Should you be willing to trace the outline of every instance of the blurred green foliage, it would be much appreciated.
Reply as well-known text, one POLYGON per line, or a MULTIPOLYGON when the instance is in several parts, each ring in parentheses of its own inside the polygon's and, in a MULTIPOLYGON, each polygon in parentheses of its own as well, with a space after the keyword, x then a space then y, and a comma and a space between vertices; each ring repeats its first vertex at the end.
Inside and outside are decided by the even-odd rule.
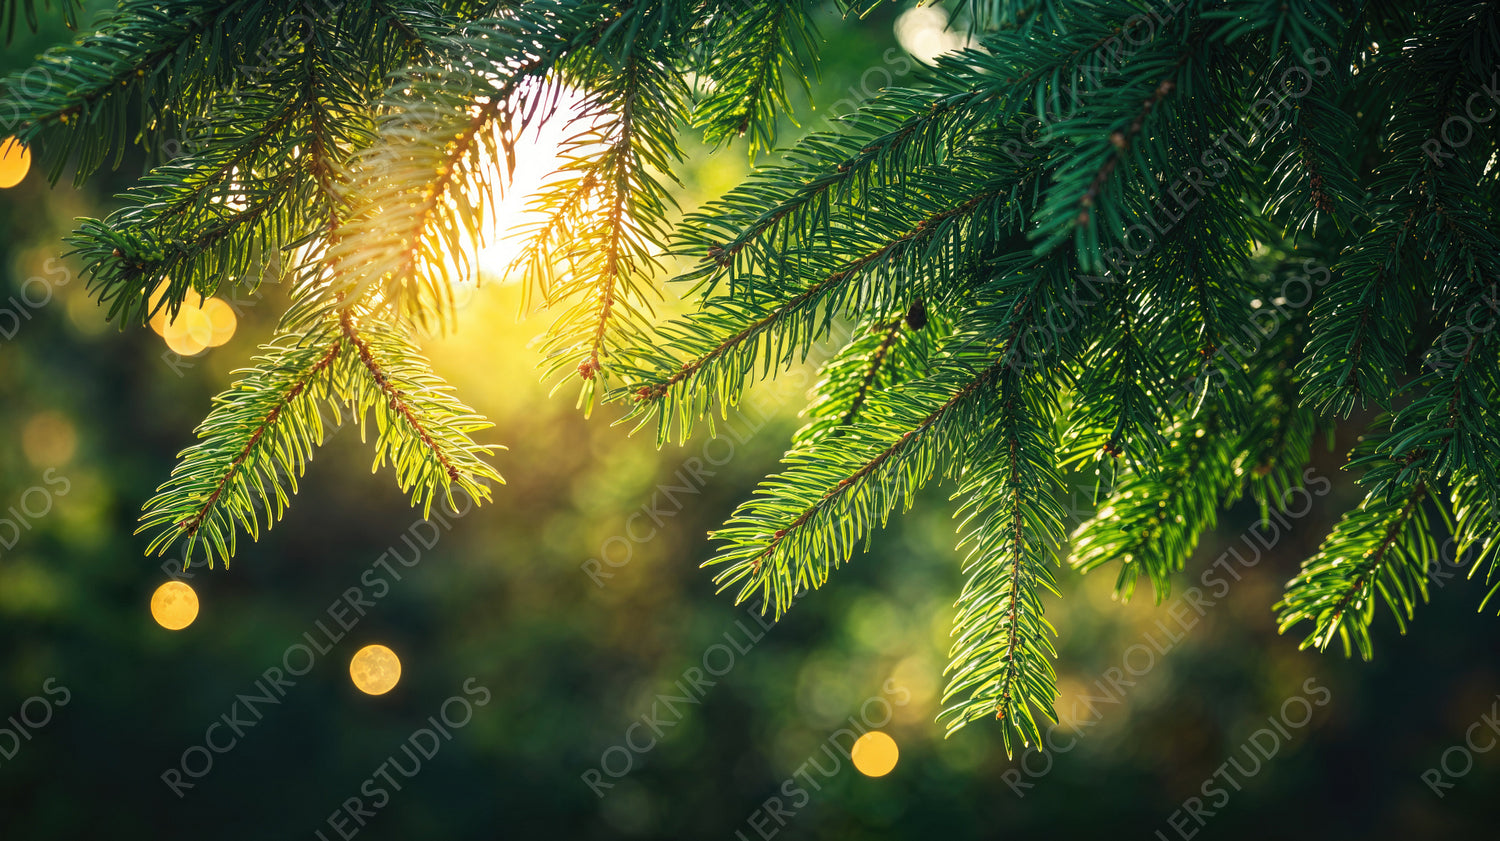
MULTIPOLYGON (((950 598, 960 585, 950 508, 940 492, 899 520, 827 587, 766 632, 696 565, 709 554, 704 536, 772 468, 794 430, 795 378, 767 388, 717 439, 659 452, 602 416, 584 422, 568 400, 548 399, 528 343, 540 324, 513 324, 514 287, 490 283, 465 308, 458 332, 429 343, 440 370, 495 423, 507 486, 449 528, 414 528, 418 520, 388 476, 369 477, 367 452, 347 427, 316 455, 297 506, 228 570, 174 570, 140 554, 139 506, 190 440, 191 425, 269 331, 272 307, 244 309, 228 346, 176 362, 154 333, 108 327, 76 276, 77 265, 57 260, 73 217, 98 213, 119 184, 50 189, 37 174, 0 195, 0 718, 50 699, 50 722, 11 740, 0 731, 0 839, 341 837, 327 821, 470 677, 493 696, 365 826, 347 823, 361 838, 1003 838, 1042 832, 1053 837, 1187 838, 1184 802, 1313 676, 1332 693, 1307 725, 1202 828, 1203 838, 1489 837, 1499 806, 1500 752, 1475 755, 1473 771, 1438 798, 1420 778, 1500 693, 1494 618, 1474 615, 1480 592, 1446 570, 1420 635, 1382 640, 1374 664, 1297 651, 1295 639, 1275 635, 1270 605, 1352 496, 1343 477, 1252 569, 1145 669, 1141 645, 1175 627, 1170 604, 1112 601, 1109 576, 1060 575, 1066 598, 1047 605, 1063 632, 1057 744, 1076 746, 1007 761, 996 728, 972 727, 949 741, 934 722, 950 598), (375 603, 179 797, 162 780, 288 653, 290 646, 337 631, 329 611, 355 588, 375 603), (884 729, 897 738, 901 762, 887 778, 865 779, 844 764, 788 798, 785 783, 892 680, 908 700, 884 729), (737 641, 732 667, 663 721, 653 750, 604 752, 626 744, 628 727, 737 641), (382 642, 403 657, 403 681, 391 694, 361 696, 348 682, 347 661, 362 644, 382 642), (203 603, 197 622, 175 633, 157 628, 146 609, 151 592, 174 573, 190 581, 203 603), (1098 695, 1112 668, 1132 681, 1093 714, 1077 698, 1098 695), (629 770, 598 797, 584 779, 590 769, 629 770), (51 301, 17 309, 23 290, 51 301), (403 539, 438 532, 430 549, 403 539), (767 798, 791 815, 767 819, 767 798)), ((834 102, 886 82, 896 10, 883 7, 863 21, 828 19, 818 110, 802 110, 802 126, 817 125, 834 102)), ((693 151, 684 201, 689 206, 728 188, 748 169, 740 148, 693 151)), ((1227 548, 1238 545, 1258 513, 1242 502, 1198 551, 1191 582, 1227 548)), ((4 71, 67 35, 55 25, 4 50, 4 71)), ((1337 458, 1325 455, 1317 469, 1333 477, 1337 458)), ((139 172, 143 161, 127 159, 120 173, 139 172)))

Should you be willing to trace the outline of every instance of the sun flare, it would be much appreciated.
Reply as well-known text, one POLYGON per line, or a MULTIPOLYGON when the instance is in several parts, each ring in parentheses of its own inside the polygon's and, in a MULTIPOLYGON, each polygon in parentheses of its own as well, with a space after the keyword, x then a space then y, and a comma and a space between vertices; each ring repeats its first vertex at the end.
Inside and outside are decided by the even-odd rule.
POLYGON ((497 186, 492 207, 486 205, 482 226, 470 236, 470 252, 477 255, 478 277, 454 287, 456 303, 461 306, 472 293, 474 286, 483 281, 506 282, 512 279, 510 270, 524 246, 523 232, 538 220, 538 216, 529 210, 532 198, 566 162, 569 139, 587 129, 582 120, 582 96, 572 91, 566 91, 559 95, 554 114, 536 122, 516 141, 514 169, 507 175, 507 162, 502 158, 488 157, 479 164, 487 170, 488 180, 497 186))

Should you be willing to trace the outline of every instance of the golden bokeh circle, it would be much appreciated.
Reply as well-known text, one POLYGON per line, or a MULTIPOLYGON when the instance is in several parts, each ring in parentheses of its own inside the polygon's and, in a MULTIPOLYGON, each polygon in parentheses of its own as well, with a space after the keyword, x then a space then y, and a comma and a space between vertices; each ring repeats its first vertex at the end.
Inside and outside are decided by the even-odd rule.
POLYGON ((894 739, 885 733, 878 731, 871 731, 859 737, 852 746, 850 757, 857 771, 869 777, 878 777, 886 775, 896 766, 899 756, 899 750, 894 739))
POLYGON ((195 356, 207 349, 207 344, 199 339, 194 332, 185 322, 180 313, 179 318, 167 324, 163 331, 163 337, 169 349, 180 356, 185 357, 195 356))
POLYGON ((31 152, 15 138, 8 138, 0 142, 0 189, 13 187, 20 183, 28 173, 31 162, 31 152))
POLYGON ((157 588, 151 599, 150 607, 153 618, 163 628, 174 631, 186 628, 194 621, 199 611, 199 600, 194 590, 184 582, 176 581, 168 581, 157 588))
MULTIPOLYGON (((222 346, 232 338, 237 326, 237 316, 232 306, 220 298, 206 298, 190 289, 174 317, 169 317, 166 307, 162 307, 149 320, 150 327, 160 335, 171 350, 181 356, 194 356, 209 348, 222 346)), ((169 287, 169 282, 164 282, 149 297, 148 309, 156 307, 169 287)))
POLYGON ((360 649, 351 660, 349 670, 351 679, 357 689, 369 695, 379 695, 387 693, 398 684, 401 674, 401 664, 397 655, 388 647, 378 644, 372 644, 360 649))
POLYGON ((148 323, 152 330, 161 336, 165 335, 165 328, 168 322, 168 309, 163 305, 159 310, 155 310, 170 287, 170 279, 164 279, 148 297, 147 312, 155 311, 148 323))
POLYGON ((237 317, 233 308, 224 300, 217 298, 210 298, 203 302, 201 312, 208 321, 210 328, 210 335, 206 343, 208 347, 218 347, 228 342, 235 332, 237 324, 237 317))
POLYGON ((186 331, 193 342, 208 347, 213 340, 214 332, 213 324, 208 314, 201 306, 192 308, 185 306, 179 314, 178 320, 186 331))

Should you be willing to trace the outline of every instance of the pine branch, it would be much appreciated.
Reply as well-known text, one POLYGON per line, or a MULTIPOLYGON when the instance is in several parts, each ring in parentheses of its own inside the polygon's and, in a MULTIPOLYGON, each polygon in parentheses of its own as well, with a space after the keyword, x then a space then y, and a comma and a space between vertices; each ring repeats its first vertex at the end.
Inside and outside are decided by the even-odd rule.
POLYGON ((132 105, 140 103, 151 117, 142 127, 148 135, 167 136, 175 129, 176 115, 203 113, 217 93, 232 87, 238 67, 258 64, 250 51, 274 39, 288 10, 278 3, 250 0, 186 0, 167 8, 148 0, 127 0, 100 22, 98 31, 81 39, 76 46, 40 56, 30 77, 13 76, 0 85, 0 112, 16 117, 16 138, 39 150, 40 164, 54 182, 71 160, 76 166, 75 183, 81 184, 113 153, 117 161, 130 141, 127 126, 132 105), (190 66, 193 72, 172 72, 190 66), (231 30, 237 38, 222 37, 231 30))
POLYGON ((1298 320, 1281 335, 1269 339, 1267 349, 1256 362, 1253 376, 1257 386, 1251 401, 1260 408, 1246 428, 1237 449, 1242 455, 1236 470, 1247 475, 1250 492, 1259 505, 1262 521, 1267 520, 1272 507, 1283 512, 1292 498, 1291 491, 1303 485, 1304 473, 1319 418, 1301 404, 1301 389, 1295 371, 1305 337, 1305 321, 1298 320))
POLYGON ((350 348, 342 372, 362 439, 366 436, 370 413, 374 415, 377 438, 373 471, 390 462, 396 472, 399 485, 427 517, 440 490, 444 494, 450 509, 454 507, 454 490, 462 490, 474 503, 490 499, 489 482, 504 484, 501 477, 482 457, 493 453, 494 446, 476 443, 471 434, 493 426, 458 400, 403 335, 377 323, 361 328, 349 310, 342 311, 339 322, 340 333, 350 348))
POLYGON ((1092 345, 1075 375, 1075 402, 1069 420, 1071 425, 1064 437, 1064 465, 1108 461, 1109 483, 1113 483, 1116 462, 1123 457, 1125 464, 1140 472, 1158 461, 1166 445, 1161 432, 1168 410, 1167 366, 1160 356, 1159 328, 1127 287, 1128 279, 1113 275, 1081 278, 1082 293, 1068 315, 1069 319, 1084 320, 1088 307, 1104 307, 1106 314, 1096 325, 1092 345))
POLYGON ((525 282, 555 307, 567 305, 549 330, 544 350, 547 377, 572 368, 584 382, 580 403, 591 410, 596 391, 607 378, 614 350, 624 341, 637 342, 646 335, 650 299, 659 293, 644 283, 660 269, 653 251, 666 243, 665 218, 673 199, 651 171, 670 174, 672 165, 681 160, 671 113, 682 105, 686 92, 678 78, 661 73, 648 45, 631 42, 628 55, 585 102, 569 127, 579 132, 569 141, 563 174, 533 199, 531 207, 542 219, 526 232, 527 242, 514 265, 524 271, 525 282))
POLYGON ((464 232, 494 213, 494 196, 500 188, 491 164, 514 165, 516 141, 528 125, 555 107, 556 88, 544 79, 569 53, 596 41, 612 19, 602 5, 542 1, 502 16, 468 23, 439 19, 418 31, 432 53, 443 58, 441 65, 407 68, 382 97, 376 140, 351 163, 350 206, 330 247, 305 272, 299 288, 302 303, 287 314, 287 325, 315 323, 333 310, 375 304, 395 317, 423 324, 450 314, 452 283, 475 274, 473 244, 464 232))
POLYGON ((870 356, 866 365, 866 372, 860 381, 846 411, 841 420, 841 425, 846 426, 853 423, 858 417, 859 413, 870 393, 893 345, 900 334, 902 324, 898 319, 885 326, 885 336, 870 356))
POLYGON ((901 175, 920 167, 943 165, 951 139, 978 127, 983 117, 982 106, 996 97, 993 91, 958 90, 943 96, 934 91, 884 90, 875 100, 842 120, 845 131, 810 134, 787 152, 787 163, 761 175, 754 175, 744 184, 684 219, 677 233, 678 251, 702 255, 698 268, 684 277, 711 291, 721 277, 733 284, 770 266, 781 267, 781 255, 794 250, 803 230, 821 231, 829 225, 835 205, 864 208, 862 196, 872 187, 895 184, 901 175))
POLYGON ((952 475, 969 449, 970 432, 980 420, 1007 365, 994 361, 977 374, 960 357, 939 366, 932 375, 871 397, 867 416, 836 439, 816 439, 786 454, 787 470, 767 480, 713 537, 725 544, 706 567, 723 567, 714 578, 720 590, 735 588, 737 604, 759 595, 759 603, 779 617, 800 592, 821 586, 833 569, 850 559, 857 541, 866 538, 878 523, 883 524, 899 503, 908 508, 915 493, 936 475, 952 475))
POLYGON ((931 374, 868 397, 864 417, 837 436, 812 439, 785 455, 786 470, 768 479, 714 537, 726 544, 705 566, 723 566, 714 579, 721 590, 737 586, 737 603, 758 595, 764 610, 785 611, 799 592, 821 586, 833 569, 848 560, 860 538, 868 540, 877 522, 884 523, 899 501, 909 508, 915 493, 935 476, 952 476, 974 457, 975 429, 983 428, 1006 383, 1029 382, 1032 391, 1059 372, 1067 359, 1041 357, 1023 341, 1064 284, 1066 276, 1056 265, 1037 266, 1029 262, 998 273, 994 287, 985 293, 996 299, 948 338, 931 374), (972 329, 983 323, 1003 337, 998 344, 972 329))
POLYGON ((815 395, 805 411, 808 421, 793 437, 793 446, 818 439, 845 434, 847 428, 865 417, 866 404, 872 395, 930 374, 947 339, 952 335, 953 325, 942 313, 929 311, 923 302, 917 300, 903 317, 886 322, 861 324, 853 330, 853 339, 823 365, 819 379, 813 390, 815 395))
MULTIPOLYGON (((1274 176, 1263 212, 1286 231, 1317 234, 1319 224, 1325 220, 1345 229, 1351 228, 1356 217, 1362 213, 1362 194, 1357 186, 1348 150, 1355 147, 1358 132, 1355 120, 1337 102, 1343 81, 1316 77, 1298 60, 1282 62, 1266 76, 1277 79, 1301 71, 1312 77, 1306 83, 1311 88, 1291 103, 1292 117, 1285 131, 1274 131, 1264 147, 1263 163, 1274 176)), ((1264 96, 1283 96, 1283 91, 1267 90, 1264 96)))
POLYGON ((1365 398, 1387 406, 1393 386, 1390 379, 1405 369, 1407 331, 1401 326, 1403 315, 1417 309, 1413 293, 1400 280, 1407 271, 1406 257, 1413 246, 1410 241, 1415 215, 1410 213, 1399 224, 1388 217, 1378 217, 1376 226, 1340 258, 1338 275, 1311 311, 1313 322, 1305 359, 1300 372, 1304 382, 1304 399, 1321 413, 1346 416, 1365 398))
POLYGON ((975 461, 965 472, 963 517, 968 533, 963 540, 972 547, 965 565, 969 577, 960 596, 942 714, 950 734, 972 720, 991 715, 1003 721, 1007 755, 1013 756, 1018 746, 1040 746, 1042 720, 1055 721, 1056 678, 1051 662, 1056 656, 1053 627, 1043 618, 1042 593, 1058 594, 1050 568, 1053 552, 1064 542, 1063 512, 1054 495, 1059 484, 1051 422, 1056 411, 1035 383, 1011 368, 1000 387, 992 425, 974 451, 975 461))
POLYGON ((1314 627, 1301 645, 1324 650, 1336 637, 1342 641, 1346 657, 1356 648, 1367 661, 1372 655, 1371 626, 1377 601, 1384 601, 1404 634, 1406 620, 1412 617, 1417 599, 1427 600, 1427 572, 1439 556, 1424 505, 1428 495, 1427 484, 1419 482, 1390 499, 1372 492, 1359 507, 1345 516, 1314 557, 1303 564, 1302 572, 1288 584, 1286 595, 1278 605, 1278 626, 1282 632, 1303 621, 1311 621, 1314 627))
POLYGON ((319 205, 300 169, 303 162, 282 156, 280 144, 294 136, 291 126, 305 116, 303 101, 250 100, 238 113, 223 115, 205 129, 204 150, 156 168, 123 197, 128 203, 103 220, 83 219, 69 241, 83 258, 91 284, 113 318, 143 324, 156 313, 148 304, 160 285, 168 285, 156 304, 174 316, 189 290, 211 295, 226 279, 241 278, 252 287, 266 267, 278 265, 279 251, 304 234, 319 214, 319 205), (268 116, 268 122, 258 123, 245 112, 268 116))
POLYGON ((717 145, 750 133, 749 150, 752 155, 775 147, 777 120, 792 111, 784 86, 783 75, 789 71, 810 95, 807 77, 819 37, 812 18, 815 6, 808 0, 790 0, 786 2, 757 2, 753 0, 726 0, 706 37, 707 54, 703 63, 703 74, 709 85, 709 92, 696 106, 692 123, 703 130, 706 143, 717 145))
POLYGON ((333 366, 345 348, 340 335, 317 334, 301 340, 282 339, 262 347, 263 353, 234 386, 214 399, 214 407, 196 432, 200 442, 184 451, 170 478, 146 504, 139 531, 156 530, 147 552, 161 554, 178 541, 185 541, 182 554, 187 565, 200 545, 212 565, 215 556, 227 565, 236 550, 237 529, 257 539, 263 518, 266 529, 281 517, 314 448, 325 439, 321 405, 335 393, 333 366))
POLYGON ((1105 506, 1073 533, 1071 565, 1085 573, 1115 560, 1121 563, 1115 590, 1125 600, 1132 596, 1137 580, 1143 573, 1151 580, 1158 604, 1170 594, 1172 575, 1183 570, 1202 533, 1216 526, 1218 509, 1239 482, 1234 463, 1238 439, 1226 426, 1222 407, 1214 402, 1197 418, 1180 421, 1168 434, 1168 447, 1157 470, 1125 471, 1105 506))
POLYGON ((1060 121, 1052 131, 1060 136, 1081 138, 1067 156, 1061 157, 1050 171, 1050 189, 1037 210, 1031 237, 1039 254, 1071 241, 1080 264, 1099 272, 1109 267, 1100 256, 1105 247, 1130 248, 1129 229, 1115 205, 1107 199, 1109 193, 1139 191, 1155 186, 1154 162, 1145 155, 1160 150, 1158 146, 1141 147, 1142 133, 1183 110, 1171 107, 1171 96, 1185 81, 1198 78, 1194 87, 1204 84, 1200 78, 1209 58, 1199 54, 1207 50, 1201 33, 1194 33, 1173 20, 1162 27, 1180 30, 1174 36, 1159 31, 1133 60, 1150 71, 1130 77, 1127 86, 1107 91, 1087 108, 1060 121), (1113 211, 1101 217, 1100 209, 1113 211))
POLYGON ((955 206, 951 197, 910 197, 922 216, 893 230, 868 225, 847 232, 851 244, 861 242, 868 250, 851 259, 842 259, 843 249, 805 258, 808 271, 818 271, 817 279, 794 290, 774 290, 767 285, 705 300, 699 312, 655 329, 661 340, 652 347, 634 348, 625 370, 630 382, 621 392, 633 395, 642 424, 655 417, 660 439, 673 432, 685 440, 696 416, 734 405, 756 366, 779 369, 805 358, 814 341, 826 335, 835 316, 847 312, 889 314, 893 309, 903 311, 915 296, 942 303, 945 289, 934 280, 962 273, 987 245, 980 233, 994 230, 996 220, 1006 218, 1007 187, 983 183, 955 206), (932 266, 939 274, 915 272, 916 265, 932 266), (872 276, 889 277, 885 284, 863 283, 872 276))

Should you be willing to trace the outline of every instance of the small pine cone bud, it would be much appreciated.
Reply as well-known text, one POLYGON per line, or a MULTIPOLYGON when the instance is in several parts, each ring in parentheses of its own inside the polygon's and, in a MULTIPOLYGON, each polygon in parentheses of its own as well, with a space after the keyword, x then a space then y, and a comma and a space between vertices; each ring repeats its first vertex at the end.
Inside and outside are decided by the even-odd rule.
POLYGON ((579 363, 577 370, 580 376, 586 380, 594 380, 599 369, 599 365, 594 359, 587 359, 579 363))
POLYGON ((908 327, 913 330, 919 330, 925 327, 928 322, 928 317, 925 303, 922 298, 917 298, 910 307, 905 317, 905 321, 908 327))

